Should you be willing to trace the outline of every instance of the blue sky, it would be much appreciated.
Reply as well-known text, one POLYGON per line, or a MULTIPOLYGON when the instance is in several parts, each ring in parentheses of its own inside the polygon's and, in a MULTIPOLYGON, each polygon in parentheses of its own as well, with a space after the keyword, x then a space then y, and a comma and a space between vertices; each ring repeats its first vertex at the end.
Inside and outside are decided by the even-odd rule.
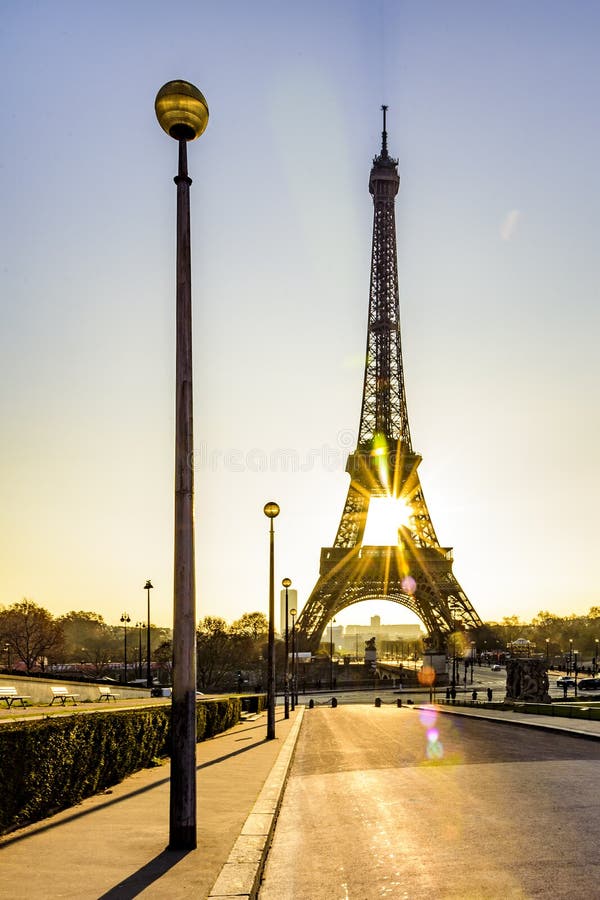
MULTIPOLYGON (((592 2, 181 3, 176 18, 168 4, 156 2, 4 2, 0 30, 4 125, 0 146, 1 240, 0 413, 1 417, 0 604, 29 596, 56 612, 95 608, 110 621, 144 612, 144 580, 153 578, 155 621, 168 625, 171 617, 174 336, 175 147, 155 122, 153 100, 162 83, 180 76, 197 84, 209 102, 208 130, 189 150, 192 192, 198 613, 232 617, 267 605, 267 500, 276 499, 283 509, 277 523, 277 578, 291 577, 303 603, 317 578, 320 548, 333 542, 347 488, 344 459, 358 428, 366 329, 372 210, 367 176, 380 139, 380 104, 388 103, 389 150, 401 160, 397 220, 403 352, 413 444, 422 455, 421 479, 439 539, 455 549, 455 572, 482 618, 585 610, 598 602, 596 586, 600 362, 597 353, 600 129, 598 123, 600 6, 592 2), (277 450, 292 463, 282 472, 277 450)), ((402 610, 383 604, 384 621, 410 619, 402 610)), ((379 610, 365 606, 346 613, 352 621, 379 610)))

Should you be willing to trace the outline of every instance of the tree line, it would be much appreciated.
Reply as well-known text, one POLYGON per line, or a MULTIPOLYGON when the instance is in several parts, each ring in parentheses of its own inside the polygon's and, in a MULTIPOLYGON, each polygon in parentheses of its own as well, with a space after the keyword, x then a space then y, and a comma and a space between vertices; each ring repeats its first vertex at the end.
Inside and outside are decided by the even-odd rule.
MULTIPOLYGON (((25 598, 7 607, 0 607, 0 668, 28 673, 68 671, 96 678, 115 676, 120 680, 125 673, 125 633, 123 625, 109 625, 97 612, 75 611, 56 617, 30 599, 25 598)), ((262 612, 245 613, 230 625, 223 618, 208 616, 199 621, 197 629, 197 677, 199 690, 238 687, 245 685, 260 686, 265 684, 266 651, 268 640, 268 621, 262 612)), ((146 624, 135 623, 127 628, 127 662, 129 679, 146 677, 146 624)), ((152 669, 161 673, 161 681, 170 682, 172 655, 171 630, 150 625, 152 669)))

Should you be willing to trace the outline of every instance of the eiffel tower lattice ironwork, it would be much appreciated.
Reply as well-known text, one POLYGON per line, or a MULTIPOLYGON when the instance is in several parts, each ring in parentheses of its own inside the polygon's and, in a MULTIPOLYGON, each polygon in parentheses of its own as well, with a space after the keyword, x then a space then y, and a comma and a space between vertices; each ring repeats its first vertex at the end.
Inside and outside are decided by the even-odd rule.
POLYGON ((399 188, 398 161, 389 156, 387 147, 386 110, 383 106, 382 151, 374 159, 369 182, 374 211, 367 346, 360 425, 356 450, 349 455, 346 468, 352 479, 333 547, 322 548, 319 578, 297 621, 299 643, 308 649, 316 650, 327 623, 344 608, 363 600, 386 599, 396 601, 413 611, 427 627, 431 647, 442 649, 446 637, 460 622, 463 627, 476 627, 482 622, 452 572, 452 549, 439 544, 424 497, 417 471, 422 457, 413 451, 407 411, 401 346, 395 222, 395 198, 399 188), (389 546, 366 546, 363 541, 370 500, 385 497, 398 499, 406 504, 407 522, 398 528, 398 542, 389 546))

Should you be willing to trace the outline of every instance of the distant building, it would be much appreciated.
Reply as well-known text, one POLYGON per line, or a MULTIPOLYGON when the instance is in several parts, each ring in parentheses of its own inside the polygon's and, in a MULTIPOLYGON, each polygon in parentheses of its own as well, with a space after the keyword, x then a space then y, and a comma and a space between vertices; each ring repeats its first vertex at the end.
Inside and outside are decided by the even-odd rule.
MULTIPOLYGON (((292 622, 292 618, 289 614, 289 609, 296 609, 297 613, 299 612, 297 602, 297 590, 292 588, 288 588, 288 630, 291 634, 292 622)), ((286 592, 283 588, 280 593, 280 614, 279 619, 280 627, 279 632, 281 636, 285 636, 285 600, 286 592)))
POLYGON ((386 650, 386 645, 394 645, 396 654, 402 655, 410 653, 413 645, 419 642, 423 636, 420 624, 388 624, 382 625, 380 616, 371 616, 371 625, 346 625, 337 647, 342 653, 362 657, 364 653, 364 642, 370 638, 375 637, 379 656, 386 650))

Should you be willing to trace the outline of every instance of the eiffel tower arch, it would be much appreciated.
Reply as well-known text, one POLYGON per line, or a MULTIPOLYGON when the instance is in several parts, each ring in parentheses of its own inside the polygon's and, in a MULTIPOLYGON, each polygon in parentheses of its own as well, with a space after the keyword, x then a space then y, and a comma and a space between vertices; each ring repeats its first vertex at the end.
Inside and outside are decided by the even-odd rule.
POLYGON ((320 576, 297 621, 299 645, 316 651, 328 621, 348 606, 367 600, 390 599, 408 608, 420 618, 428 632, 429 646, 442 650, 446 636, 460 623, 462 627, 476 627, 482 623, 452 571, 452 548, 440 546, 429 513, 417 471, 422 457, 413 451, 407 410, 401 344, 395 222, 395 198, 399 188, 398 161, 389 156, 387 147, 386 110, 383 106, 382 151, 374 158, 368 183, 374 207, 367 346, 361 413, 357 447, 348 457, 346 469, 351 478, 348 493, 333 546, 321 549, 320 576), (386 546, 374 546, 363 543, 369 505, 374 498, 391 498, 406 505, 406 521, 399 525, 397 543, 386 546))

